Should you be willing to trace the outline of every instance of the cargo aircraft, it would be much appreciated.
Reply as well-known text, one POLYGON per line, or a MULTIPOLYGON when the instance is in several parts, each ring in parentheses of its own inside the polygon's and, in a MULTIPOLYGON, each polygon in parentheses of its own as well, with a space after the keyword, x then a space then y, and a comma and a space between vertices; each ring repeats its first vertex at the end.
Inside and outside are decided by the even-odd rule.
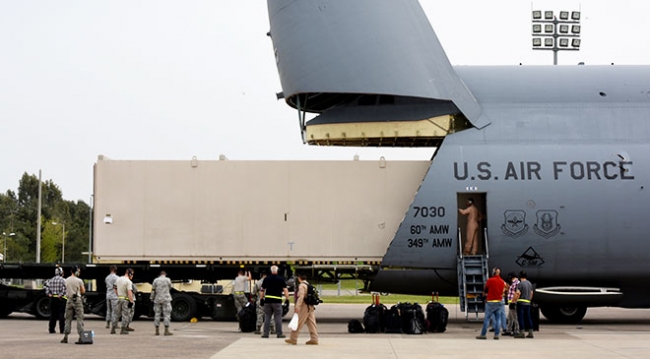
POLYGON ((535 300, 548 320, 577 323, 591 306, 650 307, 650 237, 650 221, 647 216, 650 200, 650 143, 650 66, 452 66, 417 0, 296 1, 292 0, 268 0, 271 39, 283 92, 277 94, 298 111, 303 141, 311 145, 432 147, 430 167, 385 254, 370 289, 382 292, 422 294, 460 295, 463 311, 481 313, 480 292, 489 268, 499 266, 503 273, 525 271, 536 286, 535 300), (482 214, 479 233, 480 250, 474 256, 464 253, 466 218, 458 213, 470 197, 482 214), (306 112, 318 115, 306 122, 306 112))

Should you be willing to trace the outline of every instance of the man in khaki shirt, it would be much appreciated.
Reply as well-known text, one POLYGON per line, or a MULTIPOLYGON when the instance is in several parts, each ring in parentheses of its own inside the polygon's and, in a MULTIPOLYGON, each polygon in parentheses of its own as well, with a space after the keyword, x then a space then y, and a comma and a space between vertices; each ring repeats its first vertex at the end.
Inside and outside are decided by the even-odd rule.
POLYGON ((119 278, 115 283, 115 289, 118 299, 116 308, 112 324, 111 334, 116 334, 117 323, 120 317, 122 319, 120 335, 128 334, 127 327, 130 322, 130 309, 134 306, 133 288, 132 279, 134 274, 133 269, 129 268, 125 271, 125 275, 119 278))
POLYGON ((80 268, 77 266, 73 266, 70 276, 65 281, 67 301, 65 311, 65 322, 64 337, 61 341, 61 343, 68 343, 68 336, 71 332, 71 328, 73 317, 76 317, 77 326, 77 330, 80 337, 77 343, 81 344, 81 334, 84 328, 84 312, 82 295, 85 293, 85 289, 83 281, 79 278, 80 272, 80 268))

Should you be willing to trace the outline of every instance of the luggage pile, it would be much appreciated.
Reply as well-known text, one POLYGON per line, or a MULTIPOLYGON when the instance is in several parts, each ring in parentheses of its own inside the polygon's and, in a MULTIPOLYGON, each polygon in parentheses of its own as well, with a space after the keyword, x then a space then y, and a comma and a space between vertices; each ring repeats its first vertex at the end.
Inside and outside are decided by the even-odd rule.
POLYGON ((398 303, 388 308, 380 302, 379 294, 372 294, 372 305, 366 308, 363 317, 363 324, 358 320, 351 320, 348 325, 348 332, 353 333, 385 333, 422 334, 426 332, 438 333, 445 332, 449 314, 447 309, 438 300, 437 294, 432 294, 432 300, 426 305, 426 317, 421 305, 417 303, 398 303))

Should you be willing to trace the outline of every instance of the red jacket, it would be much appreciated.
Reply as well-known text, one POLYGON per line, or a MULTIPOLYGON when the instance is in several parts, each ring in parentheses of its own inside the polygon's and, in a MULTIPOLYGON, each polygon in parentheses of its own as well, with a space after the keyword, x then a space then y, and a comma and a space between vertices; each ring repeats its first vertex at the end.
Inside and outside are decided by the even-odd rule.
POLYGON ((498 276, 493 276, 486 281, 484 293, 485 291, 487 294, 487 301, 500 301, 503 299, 503 295, 506 285, 505 281, 498 276))

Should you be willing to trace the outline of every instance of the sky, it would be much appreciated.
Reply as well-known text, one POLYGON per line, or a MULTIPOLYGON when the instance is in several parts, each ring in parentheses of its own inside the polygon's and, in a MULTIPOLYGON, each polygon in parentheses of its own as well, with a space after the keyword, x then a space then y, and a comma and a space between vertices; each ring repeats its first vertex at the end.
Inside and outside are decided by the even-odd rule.
MULTIPOLYGON (((216 160, 223 154, 230 160, 351 160, 356 154, 363 160, 430 159, 433 148, 396 149, 317 147, 303 145, 296 112, 274 96, 281 91, 270 38, 266 36, 269 26, 266 2, 233 0, 205 1, 18 1, 0 0, 0 192, 15 191, 23 172, 38 175, 59 185, 65 199, 90 201, 93 184, 93 165, 100 154, 116 160, 190 160, 195 155, 199 160, 216 160)), ((587 0, 582 3, 576 1, 466 0, 444 1, 422 0, 421 4, 453 65, 552 65, 552 52, 531 50, 531 10, 582 10, 582 43, 580 52, 559 52, 559 65, 646 64, 650 63, 650 40, 647 29, 650 0, 587 0)))

